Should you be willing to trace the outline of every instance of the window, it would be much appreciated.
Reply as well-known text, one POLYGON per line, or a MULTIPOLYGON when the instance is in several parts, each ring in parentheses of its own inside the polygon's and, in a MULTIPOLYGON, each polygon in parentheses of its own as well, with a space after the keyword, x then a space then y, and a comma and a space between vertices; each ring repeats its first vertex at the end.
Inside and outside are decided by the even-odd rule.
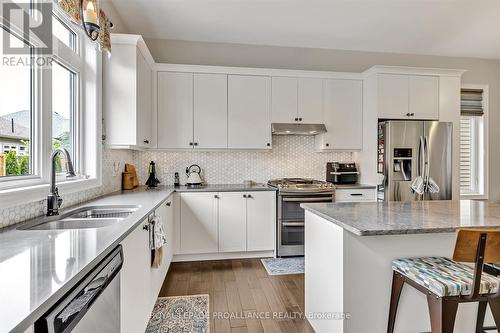
MULTIPOLYGON (((73 24, 67 16, 55 5, 53 9, 52 25, 53 33, 53 55, 43 66, 38 66, 36 61, 24 65, 14 66, 4 66, 4 61, 0 61, 0 208, 23 202, 40 200, 46 197, 50 180, 50 158, 53 148, 64 147, 70 151, 77 174, 82 175, 74 179, 66 180, 64 157, 60 157, 56 164, 56 171, 61 173, 57 178, 59 190, 63 194, 101 186, 101 114, 100 99, 101 55, 97 50, 94 43, 87 38, 79 25, 73 24)), ((12 46, 26 45, 15 33, 22 30, 22 24, 11 23, 12 33, 7 34, 12 46)), ((38 48, 34 43, 30 48, 32 58, 39 59, 38 48)), ((0 33, 0 57, 4 56, 2 46, 4 35, 0 33)), ((5 28, 0 22, 0 32, 5 28)), ((20 60, 23 55, 16 55, 20 60)))
POLYGON ((463 88, 461 92, 461 107, 460 130, 460 191, 462 196, 475 197, 486 197, 487 180, 486 163, 487 156, 485 147, 486 137, 486 111, 487 101, 485 92, 485 88, 463 88))
MULTIPOLYGON (((71 153, 73 164, 78 165, 77 156, 75 153, 76 149, 75 145, 77 136, 76 125, 76 88, 77 74, 59 64, 58 62, 54 62, 52 66, 52 147, 54 149, 61 147, 65 148, 71 153)), ((63 160, 63 156, 58 156, 56 168, 58 173, 65 171, 65 164, 63 160)))
MULTIPOLYGON (((32 165, 33 157, 31 149, 22 156, 18 154, 16 147, 21 144, 29 147, 32 140, 33 108, 32 106, 34 90, 34 70, 33 66, 4 64, 3 60, 0 66, 0 141, 12 143, 3 146, 3 150, 0 154, 0 179, 16 179, 20 176, 33 175, 33 170, 32 165)), ((17 47, 24 42, 13 34, 0 29, 0 45, 3 45, 5 36, 7 36, 9 44, 17 47)), ((0 56, 3 56, 3 49, 0 49, 0 56)))
POLYGON ((77 46, 77 37, 76 33, 72 30, 55 15, 54 14, 52 21, 52 30, 53 34, 57 39, 63 43, 73 51, 78 53, 77 46))

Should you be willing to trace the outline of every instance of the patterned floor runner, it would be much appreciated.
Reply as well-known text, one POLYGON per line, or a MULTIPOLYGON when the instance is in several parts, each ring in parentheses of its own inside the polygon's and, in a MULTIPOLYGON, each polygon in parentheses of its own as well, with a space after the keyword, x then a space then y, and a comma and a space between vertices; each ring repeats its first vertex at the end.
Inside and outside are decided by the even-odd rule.
POLYGON ((261 260, 269 275, 276 275, 299 274, 304 274, 304 257, 290 257, 288 258, 271 258, 261 259, 261 260))
POLYGON ((205 333, 209 333, 209 295, 193 295, 189 296, 159 297, 155 305, 145 333, 172 333, 176 332, 205 333))

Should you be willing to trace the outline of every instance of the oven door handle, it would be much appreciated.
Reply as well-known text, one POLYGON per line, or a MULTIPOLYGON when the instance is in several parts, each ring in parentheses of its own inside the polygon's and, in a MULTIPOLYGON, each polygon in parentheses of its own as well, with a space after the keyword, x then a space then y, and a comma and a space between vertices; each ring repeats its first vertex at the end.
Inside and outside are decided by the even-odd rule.
POLYGON ((291 198, 285 197, 287 198, 282 198, 282 201, 287 202, 333 202, 333 197, 329 197, 319 198, 318 197, 314 198, 302 198, 304 197, 298 198, 291 198))
POLYGON ((305 223, 303 222, 282 222, 281 225, 285 227, 304 227, 305 225, 305 223))

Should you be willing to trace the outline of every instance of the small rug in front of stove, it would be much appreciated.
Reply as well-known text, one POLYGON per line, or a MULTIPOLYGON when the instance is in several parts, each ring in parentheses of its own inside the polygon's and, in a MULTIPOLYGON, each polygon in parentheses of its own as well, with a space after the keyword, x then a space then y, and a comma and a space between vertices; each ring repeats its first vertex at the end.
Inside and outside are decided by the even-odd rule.
POLYGON ((300 274, 304 274, 304 257, 289 257, 287 258, 266 258, 261 260, 266 270, 269 275, 277 275, 300 274))
POLYGON ((159 297, 154 307, 147 327, 145 333, 189 332, 194 333, 209 333, 209 295, 191 295, 189 296, 159 297))

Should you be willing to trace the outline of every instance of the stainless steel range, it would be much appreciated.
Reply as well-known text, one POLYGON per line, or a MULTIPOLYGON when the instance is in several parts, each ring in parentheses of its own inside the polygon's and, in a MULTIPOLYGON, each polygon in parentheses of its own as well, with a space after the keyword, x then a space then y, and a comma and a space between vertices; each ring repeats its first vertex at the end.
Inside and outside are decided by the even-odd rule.
POLYGON ((277 236, 277 256, 297 256, 304 255, 304 232, 305 212, 300 206, 301 203, 330 202, 334 202, 334 187, 332 183, 310 179, 298 178, 284 178, 270 181, 267 184, 278 189, 277 211, 278 213, 277 236))

